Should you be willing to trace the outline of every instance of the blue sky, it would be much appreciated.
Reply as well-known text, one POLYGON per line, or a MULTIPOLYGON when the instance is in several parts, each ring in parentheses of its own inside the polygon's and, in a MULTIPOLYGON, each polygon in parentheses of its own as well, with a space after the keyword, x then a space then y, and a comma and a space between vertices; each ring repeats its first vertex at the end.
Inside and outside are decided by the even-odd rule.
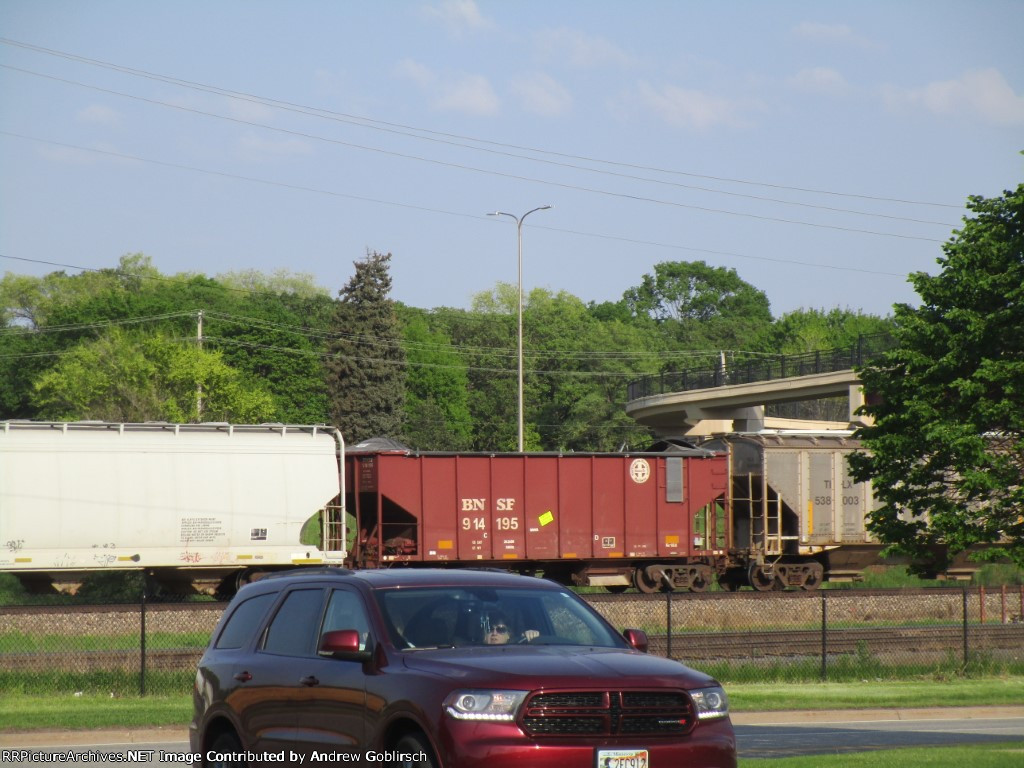
POLYGON ((416 307, 469 306, 474 294, 517 279, 515 222, 485 215, 495 209, 519 214, 546 203, 554 208, 532 214, 524 226, 524 286, 566 291, 586 301, 616 300, 661 261, 696 260, 730 268, 767 293, 776 316, 798 308, 847 308, 888 315, 894 302, 915 302, 907 273, 932 271, 971 194, 994 196, 1022 181, 1024 138, 1024 2, 667 2, 426 0, 413 2, 0 0, 0 271, 42 275, 60 264, 89 268, 114 267, 123 253, 145 252, 164 273, 283 269, 310 274, 333 295, 368 249, 392 253, 393 297, 416 307))

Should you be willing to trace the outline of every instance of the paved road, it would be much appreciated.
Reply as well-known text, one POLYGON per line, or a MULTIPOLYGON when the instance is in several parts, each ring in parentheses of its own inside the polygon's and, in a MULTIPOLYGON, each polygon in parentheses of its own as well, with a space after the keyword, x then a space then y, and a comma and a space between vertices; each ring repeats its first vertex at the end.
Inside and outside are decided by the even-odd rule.
MULTIPOLYGON (((1024 746, 1024 707, 979 708, 918 710, 864 710, 837 712, 740 713, 734 716, 740 756, 745 758, 844 753, 913 746, 946 746, 993 742, 1020 741, 1024 746)), ((99 764, 121 761, 130 756, 135 764, 188 765, 187 735, 180 729, 147 729, 138 731, 61 732, 14 734, 0 734, 0 762, 4 766, 34 766, 38 768, 66 766, 67 762, 57 758, 39 761, 40 753, 86 754, 84 762, 99 764), (28 754, 16 754, 15 750, 26 750, 28 754)))
POLYGON ((880 717, 873 719, 870 715, 852 722, 826 722, 803 719, 781 718, 772 722, 770 718, 756 718, 765 722, 739 722, 735 724, 740 758, 764 758, 822 754, 837 754, 909 747, 966 745, 982 743, 1020 741, 1024 750, 1024 714, 1016 708, 984 714, 974 712, 971 717, 891 717, 892 713, 879 712, 880 717))

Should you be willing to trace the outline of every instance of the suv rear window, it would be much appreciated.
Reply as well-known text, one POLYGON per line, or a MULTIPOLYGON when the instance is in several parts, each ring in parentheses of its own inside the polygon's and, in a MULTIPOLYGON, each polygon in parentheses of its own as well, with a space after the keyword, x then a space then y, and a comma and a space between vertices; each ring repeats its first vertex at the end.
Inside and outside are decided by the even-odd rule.
POLYGON ((312 655, 314 650, 313 646, 320 615, 323 593, 322 589, 300 589, 289 593, 269 626, 262 650, 269 653, 294 656, 312 655))
POLYGON ((240 648, 248 642, 253 636, 276 595, 272 592, 253 597, 240 603, 228 618, 226 623, 217 640, 214 647, 220 649, 235 649, 240 648))

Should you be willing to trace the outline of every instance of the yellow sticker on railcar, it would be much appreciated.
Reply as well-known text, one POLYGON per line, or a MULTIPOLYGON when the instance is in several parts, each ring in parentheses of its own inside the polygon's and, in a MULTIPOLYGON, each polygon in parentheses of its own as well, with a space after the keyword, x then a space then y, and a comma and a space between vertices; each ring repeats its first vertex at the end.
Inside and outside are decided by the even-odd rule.
POLYGON ((452 540, 439 540, 437 546, 438 549, 443 550, 449 550, 454 548, 452 540))
POLYGON ((538 521, 541 526, 546 526, 554 521, 554 516, 550 510, 539 516, 538 521))
POLYGON ((665 535, 665 544, 668 546, 678 546, 680 540, 678 535, 665 535))

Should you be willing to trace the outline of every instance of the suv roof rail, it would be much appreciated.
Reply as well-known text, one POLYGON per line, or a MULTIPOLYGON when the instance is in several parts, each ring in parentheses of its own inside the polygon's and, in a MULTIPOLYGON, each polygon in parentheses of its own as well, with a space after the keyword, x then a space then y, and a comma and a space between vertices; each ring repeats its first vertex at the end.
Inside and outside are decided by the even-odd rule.
POLYGON ((320 566, 318 567, 303 567, 271 572, 257 580, 260 581, 302 575, 352 575, 356 571, 338 566, 320 566))

